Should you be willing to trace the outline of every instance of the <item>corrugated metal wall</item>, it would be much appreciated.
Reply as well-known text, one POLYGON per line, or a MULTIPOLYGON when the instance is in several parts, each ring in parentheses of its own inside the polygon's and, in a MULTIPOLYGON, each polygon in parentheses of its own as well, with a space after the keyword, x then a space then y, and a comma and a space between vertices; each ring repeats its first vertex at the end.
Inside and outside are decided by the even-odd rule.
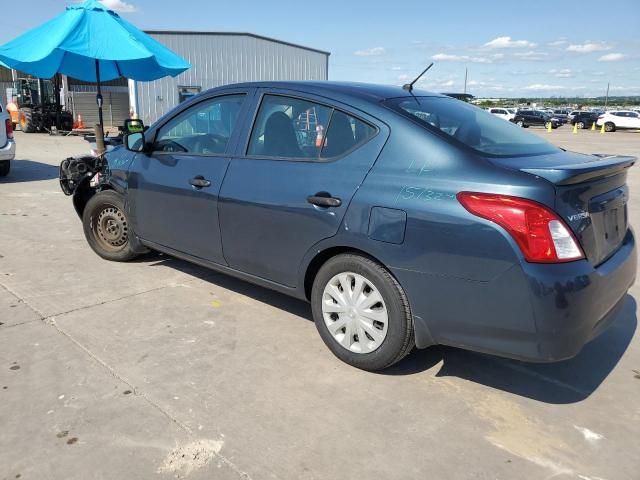
MULTIPOLYGON (((70 91, 67 96, 67 103, 69 111, 71 111, 76 121, 77 115, 81 114, 86 128, 92 128, 97 124, 99 119, 95 92, 86 92, 70 91)), ((105 126, 120 126, 124 124, 124 120, 129 117, 129 97, 127 92, 112 92, 108 91, 103 93, 103 118, 105 126)))
POLYGON ((178 104, 178 86, 199 86, 203 90, 227 84, 249 81, 276 80, 327 80, 328 54, 264 38, 243 34, 234 34, 163 32, 151 32, 152 36, 191 63, 193 68, 175 78, 168 77, 154 82, 137 82, 138 113, 146 124, 151 124, 162 115, 178 104))

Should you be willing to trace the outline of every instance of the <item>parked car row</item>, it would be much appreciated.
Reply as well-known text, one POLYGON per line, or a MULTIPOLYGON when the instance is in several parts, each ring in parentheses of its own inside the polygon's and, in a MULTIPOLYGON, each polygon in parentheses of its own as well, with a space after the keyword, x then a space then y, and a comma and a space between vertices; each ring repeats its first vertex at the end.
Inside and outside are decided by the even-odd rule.
POLYGON ((486 110, 495 116, 514 123, 524 128, 531 126, 542 126, 555 129, 567 122, 579 129, 589 128, 594 124, 598 127, 604 126, 605 131, 612 132, 621 129, 640 129, 640 112, 632 110, 612 110, 608 111, 600 110, 579 110, 569 111, 565 109, 517 109, 509 107, 493 107, 486 110))

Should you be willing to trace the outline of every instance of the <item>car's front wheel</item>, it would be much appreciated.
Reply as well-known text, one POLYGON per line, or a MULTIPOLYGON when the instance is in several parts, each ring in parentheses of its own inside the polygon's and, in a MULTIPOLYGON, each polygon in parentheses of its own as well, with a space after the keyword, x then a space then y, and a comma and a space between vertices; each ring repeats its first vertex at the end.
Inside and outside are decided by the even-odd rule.
POLYGON ((129 222, 126 214, 122 196, 113 191, 107 190, 96 194, 88 201, 83 213, 83 227, 85 236, 91 248, 102 258, 113 261, 128 261, 140 255, 132 247, 130 240, 129 222))
POLYGON ((610 122, 606 122, 604 125, 605 128, 604 128, 606 132, 615 132, 616 128, 614 123, 610 122))
POLYGON ((522 120, 518 120, 516 123, 518 126, 522 128, 525 127, 524 121, 522 120))
POLYGON ((382 266, 369 258, 354 254, 342 254, 330 259, 321 267, 313 283, 311 302, 313 314, 317 329, 328 348, 341 360, 351 365, 364 370, 373 371, 384 369, 404 358, 414 346, 413 325, 408 301, 402 288, 392 275, 382 266))
POLYGON ((585 126, 584 122, 577 122, 577 128, 580 129, 584 129, 585 127, 585 126))

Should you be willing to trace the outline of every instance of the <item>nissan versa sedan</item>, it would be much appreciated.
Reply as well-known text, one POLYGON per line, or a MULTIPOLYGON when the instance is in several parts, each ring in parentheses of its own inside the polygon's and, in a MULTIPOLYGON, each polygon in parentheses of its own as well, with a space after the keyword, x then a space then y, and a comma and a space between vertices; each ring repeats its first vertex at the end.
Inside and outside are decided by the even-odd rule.
POLYGON ((636 273, 636 247, 627 212, 627 173, 635 157, 587 155, 565 151, 524 130, 462 101, 436 94, 397 87, 327 82, 244 83, 210 90, 183 103, 147 129, 132 121, 124 146, 109 152, 104 160, 88 157, 65 160, 61 166, 61 184, 81 217, 87 241, 96 253, 107 260, 126 261, 154 249, 308 301, 320 336, 330 350, 344 362, 365 370, 381 370, 399 361, 413 349, 442 344, 535 362, 548 362, 571 358, 615 319, 636 273))

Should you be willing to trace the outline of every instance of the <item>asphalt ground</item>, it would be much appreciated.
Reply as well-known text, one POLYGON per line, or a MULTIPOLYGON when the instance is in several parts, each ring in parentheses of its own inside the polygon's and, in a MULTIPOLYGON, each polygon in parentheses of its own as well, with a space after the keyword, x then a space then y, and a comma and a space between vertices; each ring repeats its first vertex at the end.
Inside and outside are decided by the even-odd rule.
MULTIPOLYGON (((140 479, 161 478, 218 479, 525 479, 638 480, 640 476, 640 341, 636 333, 639 284, 632 287, 622 314, 613 325, 572 360, 550 365, 528 364, 445 347, 416 351, 392 369, 376 374, 356 370, 335 359, 317 335, 308 304, 166 256, 150 255, 129 264, 110 263, 97 257, 88 246, 69 198, 60 192, 56 166, 66 156, 88 152, 88 144, 79 138, 17 133, 18 151, 11 175, 0 181, 0 479, 140 479)), ((640 133, 579 131, 576 135, 566 126, 553 131, 530 129, 562 147, 583 152, 640 155, 640 133)), ((631 224, 640 225, 640 167, 629 171, 631 224)))

